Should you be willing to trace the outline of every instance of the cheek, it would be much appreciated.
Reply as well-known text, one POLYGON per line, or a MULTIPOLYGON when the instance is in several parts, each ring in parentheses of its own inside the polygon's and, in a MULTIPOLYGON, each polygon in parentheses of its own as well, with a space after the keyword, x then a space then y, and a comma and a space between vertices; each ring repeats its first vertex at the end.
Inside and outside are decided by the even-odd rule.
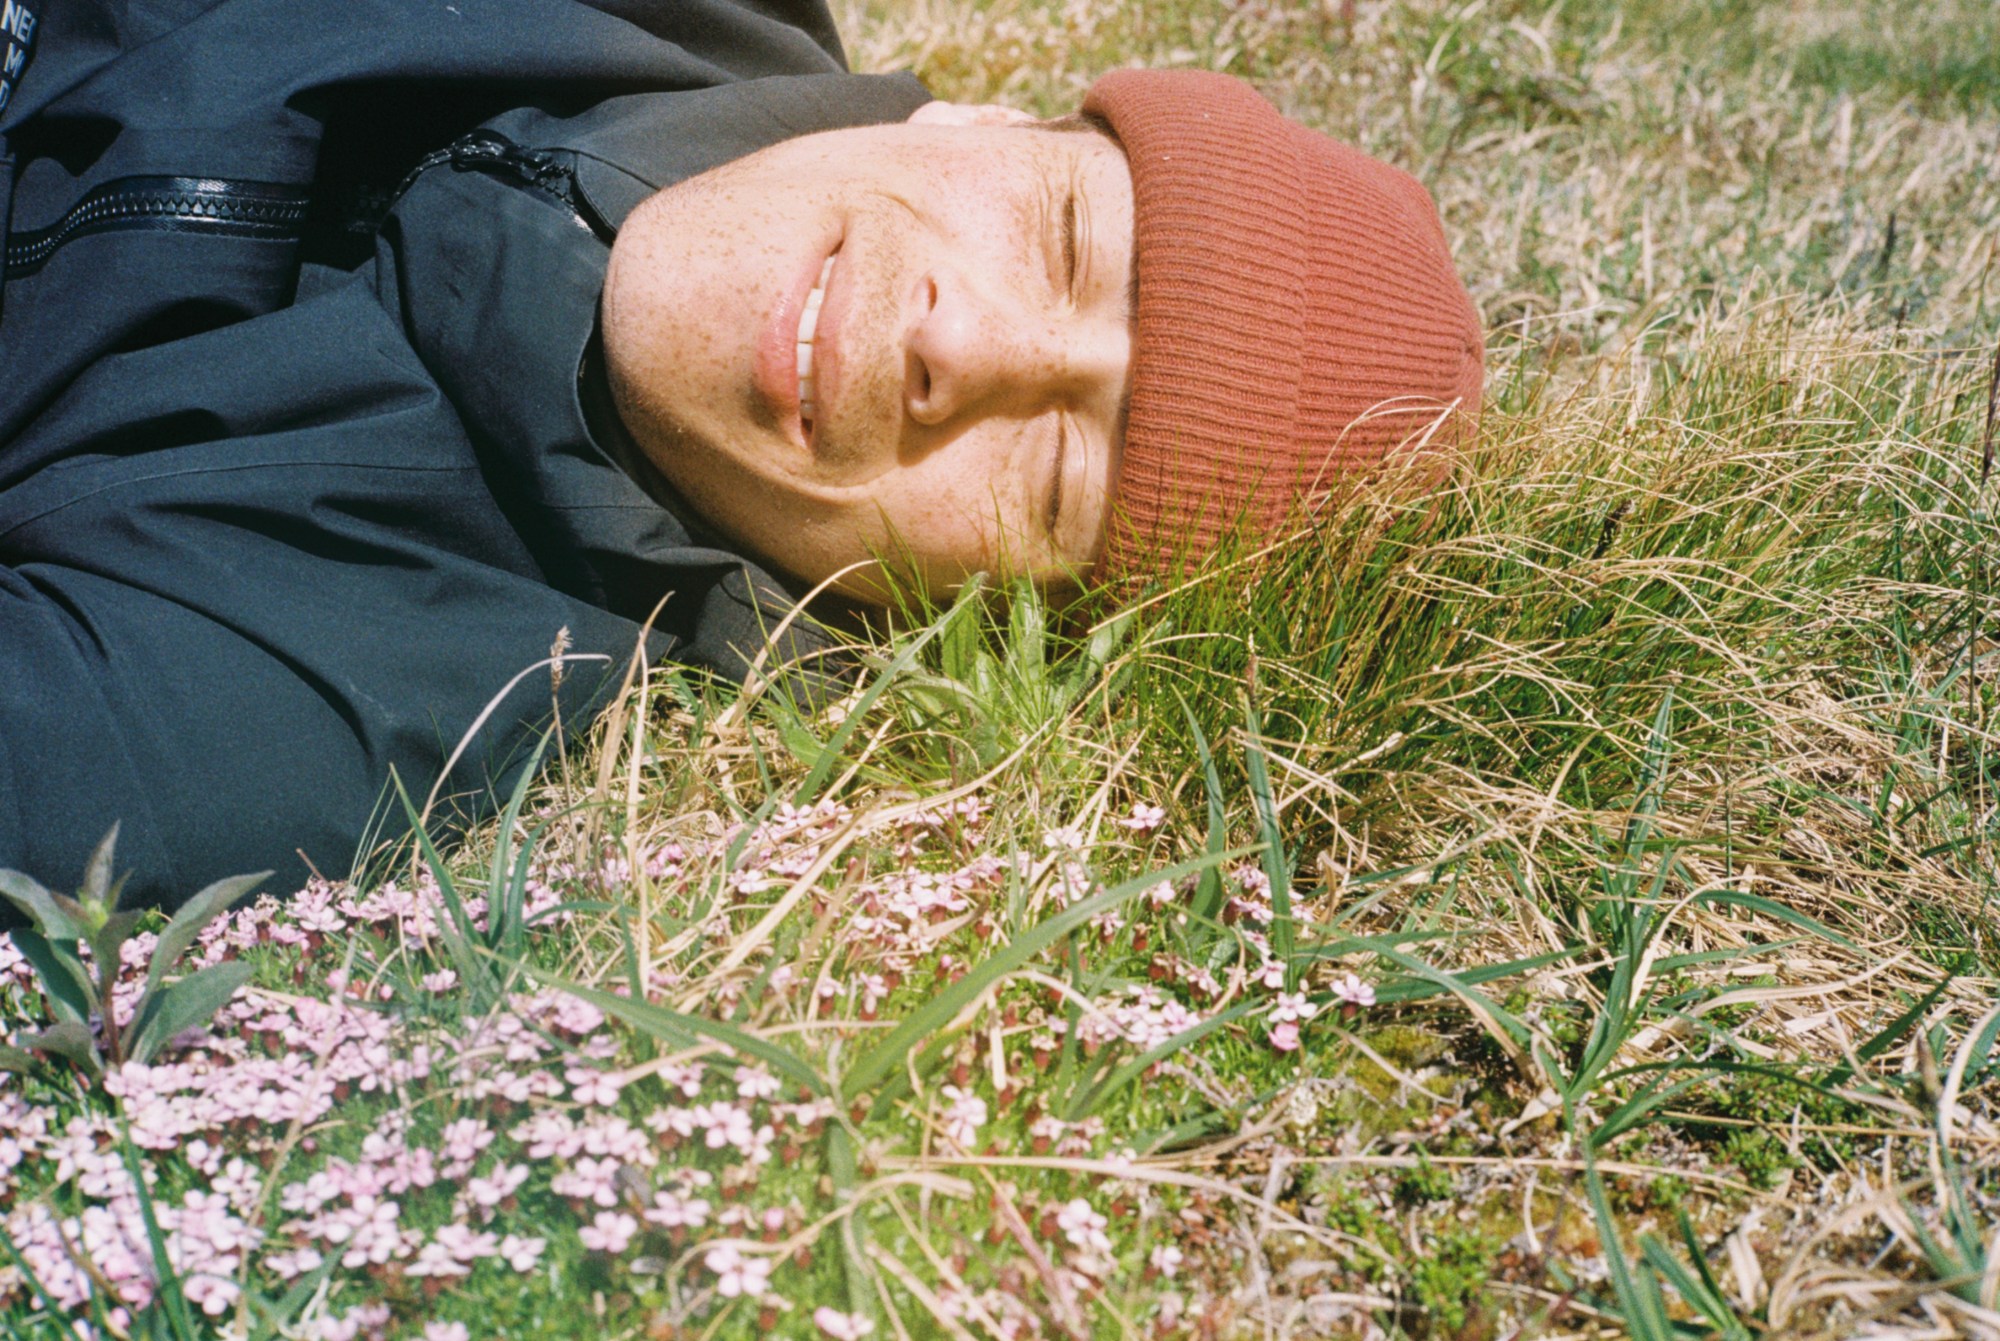
POLYGON ((1039 528, 1030 524, 1008 492, 1019 487, 1009 478, 976 471, 910 472, 895 480, 893 491, 878 493, 880 518, 870 518, 884 543, 894 534, 893 552, 906 553, 931 576, 955 582, 972 572, 1020 571, 1041 566, 1048 559, 1039 528))

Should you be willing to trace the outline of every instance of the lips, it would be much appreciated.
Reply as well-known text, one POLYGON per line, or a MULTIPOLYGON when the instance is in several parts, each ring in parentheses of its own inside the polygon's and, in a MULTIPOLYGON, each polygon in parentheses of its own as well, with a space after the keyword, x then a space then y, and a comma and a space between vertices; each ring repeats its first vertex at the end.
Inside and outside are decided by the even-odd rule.
POLYGON ((798 384, 799 411, 805 436, 810 443, 816 409, 813 355, 820 315, 827 287, 836 262, 836 255, 829 255, 824 262, 816 284, 806 298, 800 318, 795 341, 795 356, 798 384))
POLYGON ((814 419, 823 418, 832 391, 828 370, 833 323, 827 301, 828 287, 837 277, 841 238, 829 238, 824 248, 813 248, 773 306, 757 342, 753 362, 753 385, 780 429, 808 450, 812 447, 814 419))

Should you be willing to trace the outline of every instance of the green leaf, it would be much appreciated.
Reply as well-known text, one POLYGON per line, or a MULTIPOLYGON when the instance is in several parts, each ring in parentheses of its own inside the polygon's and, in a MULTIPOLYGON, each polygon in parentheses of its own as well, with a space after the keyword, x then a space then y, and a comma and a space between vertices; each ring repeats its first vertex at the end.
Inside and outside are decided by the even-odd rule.
MULTIPOLYGON (((1977 962, 1968 952, 1935 984, 1932 990, 1858 1048, 1853 1055, 1861 1062, 1866 1063, 1899 1040, 1925 1015, 1955 979, 1962 975, 1977 962)), ((1840 1085, 1854 1074, 1852 1063, 1843 1062, 1826 1078, 1829 1085, 1840 1085)))
MULTIPOLYGON (((1576 946, 1524 958, 1462 970, 1452 976, 1457 984, 1471 986, 1525 972, 1580 956, 1589 947, 1576 946)), ((1376 1002, 1382 1006, 1424 999, 1453 989, 1432 979, 1400 977, 1386 980, 1376 987, 1376 1002)), ((1356 938, 1360 948, 1372 949, 1371 940, 1392 946, 1398 941, 1420 939, 1416 934, 1400 933, 1394 937, 1356 938)), ((1345 954, 1351 951, 1339 950, 1330 953, 1345 954)), ((1434 938, 1428 934, 1423 939, 1434 938)))
MULTIPOLYGON (((1519 1047, 1527 1047, 1533 1034, 1524 1023, 1486 995, 1472 990, 1471 984, 1481 980, 1476 970, 1459 973, 1447 972, 1385 944, 1376 949, 1376 953, 1459 999, 1478 1016, 1490 1019, 1519 1047)), ((1563 957, 1571 952, 1557 952, 1563 957)), ((1383 1000, 1378 991, 1377 1001, 1383 1000)))
POLYGON ((514 834, 520 813, 553 734, 545 730, 517 780, 499 822, 496 841, 488 873, 486 945, 504 952, 509 959, 518 959, 521 953, 522 923, 528 858, 534 844, 533 836, 521 847, 519 862, 514 861, 514 834))
POLYGON ((21 1035, 18 1040, 30 1049, 64 1057, 92 1076, 101 1075, 102 1067, 95 1041, 88 1027, 80 1021, 66 1021, 40 1032, 21 1035))
POLYGON ((1588 1161, 1586 1177, 1587 1187, 1610 1277, 1624 1323, 1635 1341, 1675 1341, 1676 1337, 1658 1281, 1650 1272, 1635 1273, 1617 1235, 1617 1223, 1609 1207, 1602 1181, 1593 1161, 1588 1161))
POLYGON ((45 937, 62 940, 83 940, 89 932, 80 906, 73 900, 54 893, 23 873, 9 869, 0 869, 0 894, 29 917, 38 932, 45 937))
POLYGON ((1997 1037, 2000 1037, 2000 1013, 1995 1013, 1987 1022, 1970 1046, 1965 1074, 1969 1080, 1977 1080, 1985 1071, 1997 1037))
POLYGON ((61 1328, 61 1335, 74 1339, 79 1336, 69 1319, 69 1310, 59 1307, 47 1291, 30 1265, 20 1253, 11 1235, 0 1225, 0 1249, 4 1249, 8 1260, 26 1283, 31 1294, 40 1301, 43 1312, 52 1323, 61 1328))
MULTIPOLYGON (((865 1240, 866 1226, 857 1210, 841 1216, 839 1235, 843 1257, 843 1276, 849 1312, 874 1321, 880 1318, 878 1299, 866 1263, 865 1240)), ((852 1134, 842 1113, 828 1124, 825 1138, 829 1176, 840 1202, 851 1202, 857 1193, 859 1174, 852 1134)))
POLYGON ((1593 1149, 1603 1150, 1625 1133, 1644 1122, 1652 1113, 1676 1095, 1706 1079, 1707 1075, 1696 1075, 1668 1084, 1665 1075, 1661 1075, 1592 1126, 1584 1137, 1593 1149))
POLYGON ((1206 854, 1158 871, 1137 876, 1096 897, 1072 905, 1013 938, 1008 944, 929 999, 858 1060, 842 1079, 841 1096, 848 1103, 887 1077, 897 1077, 877 1100, 878 1107, 908 1082, 902 1065, 908 1055, 996 983, 1077 927, 1160 883, 1211 867, 1220 862, 1249 854, 1245 849, 1206 854))
POLYGON ((1710 1270, 1687 1213, 1684 1209, 1679 1212, 1679 1228, 1694 1268, 1692 1273, 1674 1255, 1666 1244, 1650 1234, 1641 1235, 1640 1244, 1644 1257, 1654 1268, 1710 1326, 1721 1341, 1752 1341, 1752 1334, 1739 1317, 1710 1270))
POLYGON ((1273 916, 1270 934, 1272 956, 1284 966, 1286 991, 1296 991, 1298 971, 1293 956, 1295 928, 1291 899, 1291 867, 1283 843, 1263 747, 1260 740, 1261 727, 1254 703, 1246 698, 1246 763, 1250 792, 1257 817, 1263 854, 1262 862, 1269 886, 1273 916))
POLYGON ((1147 1051, 1128 1060, 1098 1082, 1071 1105, 1067 1121, 1078 1121, 1090 1115, 1155 1063, 1191 1045, 1207 1035, 1252 1012, 1263 1008, 1265 1002, 1253 1000, 1242 1002, 1170 1037, 1147 1051))
POLYGON ((98 969, 97 993, 100 1001, 109 1000, 121 966, 122 946, 130 937, 144 915, 139 909, 111 913, 90 939, 91 950, 98 969))
POLYGON ((197 1335, 184 1292, 183 1282, 168 1252, 165 1237, 160 1227, 140 1156, 130 1137, 129 1126, 121 1124, 121 1149, 128 1174, 136 1195, 152 1255, 155 1277, 159 1284, 158 1301, 172 1329, 171 1334, 176 1341, 193 1341, 197 1335))
POLYGON ((735 1026, 595 989, 524 964, 522 970, 535 980, 567 992, 607 1013, 675 1046, 686 1048, 704 1036, 747 1056, 759 1058, 820 1096, 831 1093, 830 1085, 809 1063, 779 1046, 735 1026))
MULTIPOLYGON (((1222 787, 1209 745, 1191 709, 1182 699, 1181 706, 1194 740, 1203 771, 1208 815, 1207 852, 1213 854, 1222 851, 1227 841, 1227 822, 1224 810, 1222 787)), ((1217 924, 1224 899, 1220 864, 1206 866, 1199 878, 1189 914, 1191 931, 1203 937, 1217 924)))
POLYGON ((172 984, 148 990, 127 1030, 127 1056, 141 1063, 148 1063, 171 1040, 184 1031, 205 1024, 254 973, 253 966, 244 960, 230 960, 202 969, 172 984))
POLYGON ((450 871, 431 839, 399 776, 392 766, 391 780, 410 824, 412 835, 438 887, 448 915, 439 921, 439 934, 465 987, 482 1007, 496 1004, 501 992, 489 965, 477 952, 478 938, 467 914, 450 871))
POLYGON ((273 872, 266 872, 228 877, 207 886, 184 903, 160 935, 148 967, 147 993, 157 989, 166 974, 194 942, 204 927, 273 872))
POLYGON ((1764 897, 1729 889, 1706 891, 1695 898, 1695 905, 1733 905, 1756 911, 1806 931, 1823 939, 1851 950, 1859 950, 1852 941, 1808 915, 1764 897))
POLYGON ((74 949, 25 928, 17 928, 11 933, 20 952, 37 971, 56 1017, 62 1021, 85 1022, 99 1011, 96 989, 74 949))
POLYGON ((848 742, 859 728, 868 711, 884 692, 914 665, 922 648, 975 608, 975 601, 983 585, 980 575, 976 574, 965 582, 946 614, 912 639, 858 698, 834 732, 793 794, 792 804, 803 809, 816 803, 821 789, 839 761, 848 742))
POLYGON ((0 1045, 0 1070, 27 1073, 32 1071, 37 1064, 30 1053, 10 1046, 0 1045))
POLYGON ((88 863, 83 885, 79 892, 79 901, 86 905, 95 905, 107 911, 115 909, 121 881, 114 887, 112 875, 115 847, 120 828, 119 822, 115 821, 98 845, 88 863))

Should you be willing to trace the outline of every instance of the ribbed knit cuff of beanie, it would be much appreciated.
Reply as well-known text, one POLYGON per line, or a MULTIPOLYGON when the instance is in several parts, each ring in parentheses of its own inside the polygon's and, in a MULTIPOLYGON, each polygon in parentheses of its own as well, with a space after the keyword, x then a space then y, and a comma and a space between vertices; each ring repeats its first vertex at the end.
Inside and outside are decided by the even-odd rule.
POLYGON ((1433 199, 1409 174, 1285 119, 1245 83, 1211 72, 1125 70, 1096 80, 1082 109, 1107 121, 1127 154, 1133 180, 1138 294, 1130 405, 1111 526, 1096 575, 1115 584, 1201 558, 1234 528, 1265 536, 1315 500, 1335 497, 1409 453, 1443 464, 1475 422, 1483 374, 1482 323, 1451 259, 1433 199))

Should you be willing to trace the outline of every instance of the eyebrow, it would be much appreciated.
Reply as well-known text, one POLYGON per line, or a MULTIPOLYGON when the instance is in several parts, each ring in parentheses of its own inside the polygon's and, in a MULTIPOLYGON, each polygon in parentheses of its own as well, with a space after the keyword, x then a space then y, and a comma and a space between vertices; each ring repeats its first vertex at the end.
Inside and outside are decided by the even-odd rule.
MULTIPOLYGON (((1135 235, 1124 293, 1128 327, 1131 334, 1132 356, 1128 366, 1127 384, 1121 394, 1118 412, 1114 428, 1114 440, 1119 456, 1116 466, 1122 468, 1123 447, 1131 408, 1132 390, 1138 345, 1137 330, 1139 290, 1138 250, 1135 235)), ((1115 477, 1112 488, 1115 496, 1115 477)))

